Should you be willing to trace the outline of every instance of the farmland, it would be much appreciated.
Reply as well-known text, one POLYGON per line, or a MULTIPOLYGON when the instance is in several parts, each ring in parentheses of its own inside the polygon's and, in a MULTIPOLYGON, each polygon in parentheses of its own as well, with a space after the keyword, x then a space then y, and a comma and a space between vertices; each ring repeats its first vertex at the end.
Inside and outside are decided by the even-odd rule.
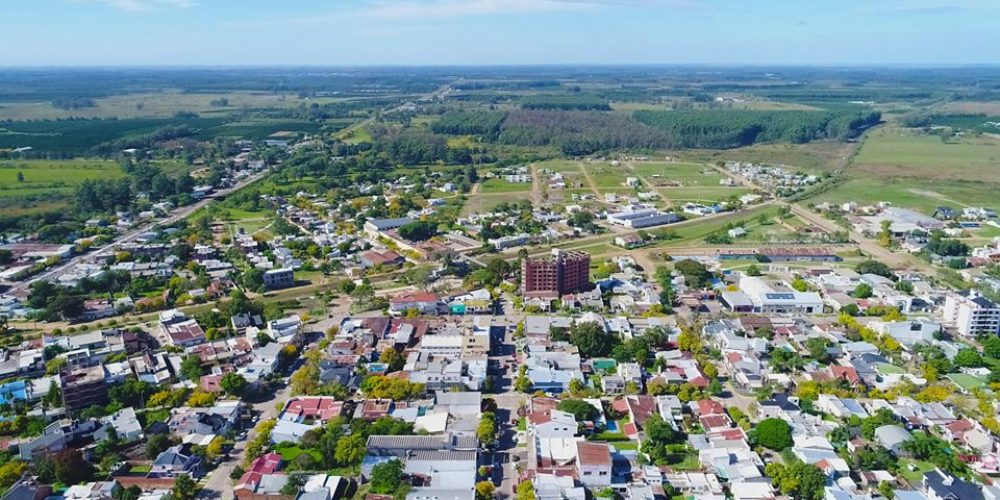
POLYGON ((88 179, 103 180, 123 177, 124 174, 115 161, 77 159, 64 161, 36 160, 22 160, 0 161, 0 198, 8 199, 57 194, 69 195, 76 184, 88 179), (22 175, 24 181, 18 181, 18 174, 22 175))

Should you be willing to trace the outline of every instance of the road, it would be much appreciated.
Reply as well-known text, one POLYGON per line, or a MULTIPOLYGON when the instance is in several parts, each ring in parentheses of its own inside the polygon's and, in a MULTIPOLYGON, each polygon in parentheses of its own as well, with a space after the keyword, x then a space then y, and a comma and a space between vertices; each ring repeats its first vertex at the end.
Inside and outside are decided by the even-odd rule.
POLYGON ((110 254, 115 247, 135 240, 142 234, 149 231, 157 226, 171 224, 187 217, 199 209, 219 198, 241 189, 267 175, 269 171, 265 170, 239 182, 233 187, 217 191, 214 195, 187 206, 176 209, 164 219, 134 227, 107 245, 90 252, 72 257, 63 263, 43 271, 28 281, 24 281, 13 284, 8 292, 12 294, 29 288, 36 280, 54 280, 78 264, 90 261, 95 261, 100 257, 110 254))
POLYGON ((499 425, 499 436, 497 448, 489 455, 489 462, 495 466, 492 480, 497 487, 497 495, 505 497, 513 497, 518 477, 514 463, 525 460, 525 448, 518 448, 516 438, 518 434, 515 422, 520 408, 527 404, 528 395, 514 391, 513 384, 514 371, 516 366, 516 347, 513 336, 517 324, 523 319, 522 315, 515 315, 513 305, 510 301, 504 300, 498 315, 494 316, 494 328, 500 331, 494 339, 495 347, 489 358, 492 363, 496 363, 499 368, 497 389, 499 394, 492 396, 498 407, 497 418, 499 425))
MULTIPOLYGON (((204 479, 204 483, 199 494, 199 498, 213 498, 225 500, 234 500, 233 485, 230 476, 236 466, 243 462, 246 444, 256 436, 256 430, 252 429, 248 433, 247 438, 236 442, 230 455, 230 459, 223 462, 204 479)), ((253 412, 260 417, 258 422, 270 419, 276 418, 278 413, 275 402, 287 400, 290 396, 291 390, 289 386, 285 385, 275 392, 274 397, 252 404, 253 412)))

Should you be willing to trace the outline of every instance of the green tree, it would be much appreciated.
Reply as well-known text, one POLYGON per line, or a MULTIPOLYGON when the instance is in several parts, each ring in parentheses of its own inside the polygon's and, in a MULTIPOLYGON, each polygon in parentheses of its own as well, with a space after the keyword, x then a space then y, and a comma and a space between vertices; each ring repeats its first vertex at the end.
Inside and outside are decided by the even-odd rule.
POLYGON ((755 444, 777 451, 781 451, 793 445, 791 426, 786 421, 776 418, 769 418, 761 421, 750 433, 755 444))
POLYGON ((366 437, 358 434, 351 434, 353 435, 341 437, 338 441, 336 446, 335 455, 337 462, 346 466, 356 466, 360 464, 366 453, 366 437))
POLYGON ((247 381, 243 376, 233 372, 229 372, 222 376, 220 380, 220 386, 228 395, 240 397, 245 392, 247 385, 247 381))
POLYGON ((181 364, 180 373, 186 379, 193 382, 198 382, 203 374, 203 371, 200 357, 196 355, 189 355, 184 357, 181 364))
POLYGON ((481 481, 476 483, 475 488, 475 496, 476 500, 492 500, 495 489, 495 485, 490 481, 481 481))
POLYGON ((570 337, 573 344, 577 346, 581 355, 587 357, 601 357, 609 355, 616 340, 614 334, 607 332, 596 322, 582 322, 573 325, 570 332, 570 337))
POLYGON ((497 438, 498 428, 495 413, 491 412, 483 412, 475 434, 483 447, 489 448, 493 446, 497 443, 497 438))
POLYGON ((852 291, 852 296, 856 298, 863 299, 870 298, 873 293, 872 287, 866 283, 861 283, 852 291))
POLYGON ((600 411, 588 402, 578 399, 563 399, 557 406, 558 410, 572 414, 578 422, 584 422, 597 420, 600 416, 600 411))
POLYGON ((171 493, 173 500, 193 500, 197 494, 198 488, 197 483, 189 476, 185 474, 181 474, 176 477, 171 493))
POLYGON ((983 349, 983 353, 988 357, 995 359, 1000 359, 1000 336, 992 335, 987 335, 982 341, 983 349))
POLYGON ((371 475, 371 492, 378 494, 391 494, 399 487, 403 477, 403 468, 402 463, 398 460, 390 460, 376 465, 372 468, 371 475))
POLYGON ((983 365, 982 356, 974 348, 968 347, 966 348, 960 349, 953 359, 954 364, 960 367, 979 367, 983 365))

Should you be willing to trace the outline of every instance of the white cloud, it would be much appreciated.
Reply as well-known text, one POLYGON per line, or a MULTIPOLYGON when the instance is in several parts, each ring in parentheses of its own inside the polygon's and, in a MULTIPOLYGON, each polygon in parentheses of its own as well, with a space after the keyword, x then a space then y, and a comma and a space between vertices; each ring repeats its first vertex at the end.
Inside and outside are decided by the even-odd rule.
POLYGON ((188 8, 196 5, 195 0, 73 0, 79 2, 84 1, 92 3, 98 3, 106 5, 119 10, 130 12, 152 12, 170 8, 188 8))
POLYGON ((588 8, 588 2, 557 0, 432 0, 428 1, 403 0, 399 1, 378 1, 345 13, 352 16, 396 19, 460 17, 572 10, 588 8))

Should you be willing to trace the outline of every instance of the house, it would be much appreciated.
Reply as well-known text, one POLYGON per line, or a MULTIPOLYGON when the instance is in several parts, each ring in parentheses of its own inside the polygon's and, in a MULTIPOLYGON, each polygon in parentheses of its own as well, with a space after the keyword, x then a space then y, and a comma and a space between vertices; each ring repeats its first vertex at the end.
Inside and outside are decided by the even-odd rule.
POLYGON ((143 439, 144 435, 142 427, 133 408, 131 407, 126 407, 111 415, 103 418, 102 421, 106 426, 97 433, 95 433, 95 439, 100 440, 110 433, 107 428, 114 429, 115 435, 120 442, 131 442, 143 439))
POLYGON ((286 288, 294 286, 295 282, 294 275, 294 270, 290 268, 281 268, 268 270, 263 273, 263 282, 266 289, 271 290, 286 288))
POLYGON ((359 262, 363 267, 368 268, 379 266, 389 266, 402 264, 405 260, 402 256, 390 250, 382 252, 371 250, 359 253, 359 262))
POLYGON ((176 477, 180 475, 187 475, 195 477, 199 476, 202 471, 202 460, 197 454, 193 453, 189 445, 182 444, 173 446, 160 453, 151 465, 151 467, 148 477, 157 478, 163 478, 176 477))
POLYGON ((61 494, 63 498, 69 500, 94 500, 114 498, 123 490, 122 486, 115 480, 109 481, 91 482, 70 486, 61 494))
POLYGON ((175 309, 161 312, 159 325, 163 335, 170 344, 179 347, 189 347, 207 342, 204 331, 195 319, 188 319, 184 313, 175 309))
POLYGON ((609 445, 605 443, 576 441, 576 466, 578 478, 583 485, 589 488, 598 488, 610 486, 612 477, 612 460, 609 445))
POLYGON ((974 483, 961 479, 939 469, 935 469, 924 473, 921 483, 924 493, 929 500, 985 500, 982 490, 974 483))
POLYGON ((546 408, 548 409, 537 411, 533 411, 527 416, 529 425, 536 437, 543 438, 558 438, 562 437, 571 438, 577 434, 578 429, 578 425, 575 418, 572 414, 558 410, 554 408, 546 408))
POLYGON ((241 499, 253 498, 258 492, 258 488, 262 482, 265 476, 271 476, 278 472, 282 463, 280 454, 273 452, 262 455, 254 460, 248 469, 241 477, 234 490, 235 496, 241 499))
POLYGON ((801 414, 801 409, 798 405, 798 398, 790 397, 786 394, 782 393, 777 393, 770 399, 756 402, 759 408, 759 415, 762 419, 771 418, 779 418, 785 420, 791 420, 797 415, 801 414))
POLYGON ((390 300, 389 310, 390 314, 398 316, 407 314, 408 311, 415 310, 424 315, 436 315, 439 311, 439 298, 435 293, 416 291, 414 292, 407 292, 393 296, 390 300))
POLYGON ((236 427, 242 413, 242 404, 238 401, 227 400, 218 402, 215 406, 208 408, 188 408, 184 407, 175 409, 167 423, 168 427, 173 434, 178 435, 194 434, 203 435, 221 435, 236 427))
POLYGON ((891 451, 898 456, 906 455, 903 444, 912 439, 912 435, 904 428, 896 425, 885 425, 875 429, 875 433, 874 437, 876 442, 883 447, 891 451))

